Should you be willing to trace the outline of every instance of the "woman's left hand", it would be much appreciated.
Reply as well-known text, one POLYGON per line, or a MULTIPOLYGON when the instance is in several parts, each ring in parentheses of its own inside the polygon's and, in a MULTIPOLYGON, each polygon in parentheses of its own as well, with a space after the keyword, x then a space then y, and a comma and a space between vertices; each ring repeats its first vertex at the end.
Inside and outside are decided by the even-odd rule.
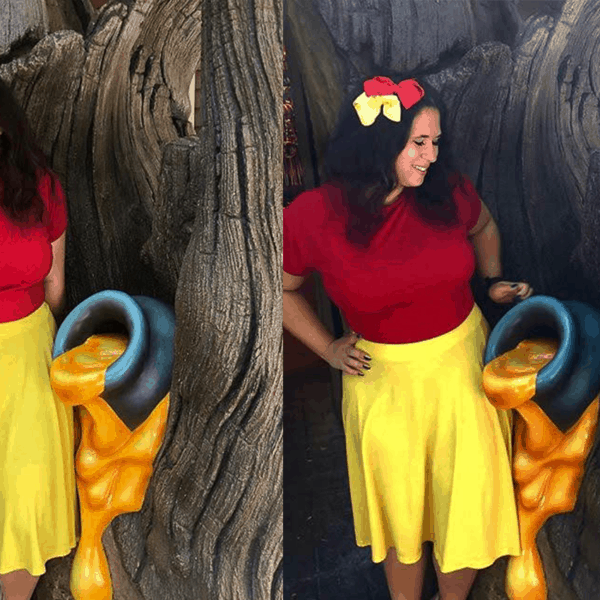
POLYGON ((523 300, 530 297, 533 293, 533 289, 527 282, 522 282, 500 281, 491 286, 488 292, 489 297, 495 302, 505 304, 515 301, 516 299, 523 300))

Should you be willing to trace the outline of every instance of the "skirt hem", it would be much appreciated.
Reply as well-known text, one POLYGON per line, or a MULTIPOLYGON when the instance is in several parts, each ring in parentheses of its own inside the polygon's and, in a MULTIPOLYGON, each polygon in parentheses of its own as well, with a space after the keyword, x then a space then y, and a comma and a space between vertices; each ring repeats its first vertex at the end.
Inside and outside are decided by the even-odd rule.
POLYGON ((44 559, 43 558, 41 570, 38 568, 31 569, 22 564, 18 564, 8 567, 4 566, 0 567, 0 575, 4 575, 15 571, 26 570, 32 577, 38 577, 46 573, 46 563, 50 560, 63 557, 68 556, 77 545, 77 541, 74 541, 67 550, 62 549, 53 551, 48 554, 51 554, 44 559))
MULTIPOLYGON (((488 557, 475 560, 456 561, 449 569, 447 565, 443 565, 436 551, 436 546, 432 539, 424 539, 423 543, 429 542, 434 543, 433 552, 442 573, 449 573, 467 568, 479 570, 489 567, 498 559, 505 556, 519 556, 523 553, 519 550, 503 549, 494 554, 493 558, 488 557)), ((390 549, 394 549, 394 546, 388 546, 383 557, 376 556, 372 551, 372 562, 376 564, 383 562, 387 556, 390 549)), ((402 557, 401 563, 407 565, 412 565, 421 560, 423 554, 422 552, 415 558, 410 558, 402 557)), ((368 542, 357 542, 357 546, 365 548, 372 545, 368 542)))

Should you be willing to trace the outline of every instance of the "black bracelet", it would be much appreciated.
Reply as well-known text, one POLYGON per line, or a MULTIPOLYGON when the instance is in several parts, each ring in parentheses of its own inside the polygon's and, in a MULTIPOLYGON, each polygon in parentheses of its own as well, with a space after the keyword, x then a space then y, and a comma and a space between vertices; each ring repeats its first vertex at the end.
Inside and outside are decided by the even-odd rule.
POLYGON ((486 286, 486 291, 489 295, 490 288, 497 283, 506 280, 502 277, 498 276, 494 277, 488 277, 484 278, 484 282, 486 286))

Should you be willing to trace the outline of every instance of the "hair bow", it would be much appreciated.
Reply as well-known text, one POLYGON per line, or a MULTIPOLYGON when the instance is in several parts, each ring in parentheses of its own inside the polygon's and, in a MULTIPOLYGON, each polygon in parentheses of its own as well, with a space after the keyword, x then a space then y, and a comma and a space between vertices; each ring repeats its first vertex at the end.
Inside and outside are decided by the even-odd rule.
POLYGON ((401 104, 405 109, 409 109, 423 97, 425 92, 415 79, 403 80, 396 85, 390 78, 378 76, 363 83, 364 92, 354 100, 353 105, 363 126, 371 126, 383 108, 383 115, 395 122, 401 122, 401 104))

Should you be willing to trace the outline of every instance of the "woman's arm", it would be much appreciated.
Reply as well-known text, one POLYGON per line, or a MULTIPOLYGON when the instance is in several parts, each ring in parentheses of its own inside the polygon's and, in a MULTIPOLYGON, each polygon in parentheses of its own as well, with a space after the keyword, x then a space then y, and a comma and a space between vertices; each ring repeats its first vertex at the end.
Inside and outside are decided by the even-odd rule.
MULTIPOLYGON (((501 244, 499 232, 496 224, 485 204, 482 202, 482 209, 477 224, 470 230, 469 235, 474 247, 478 271, 483 278, 502 277, 501 256, 501 244)), ((512 302, 517 296, 524 299, 532 295, 533 289, 526 282, 518 282, 500 281, 489 288, 488 293, 491 299, 498 303, 505 303, 512 302)))
POLYGON ((347 373, 363 375, 361 369, 368 368, 370 358, 362 351, 353 346, 360 337, 354 333, 350 334, 336 340, 319 319, 314 311, 303 296, 297 291, 304 281, 304 277, 294 276, 283 271, 283 326, 293 335, 319 356, 335 368, 340 369, 347 373))
POLYGON ((63 306, 65 291, 64 265, 65 261, 65 245, 66 233, 63 233, 59 238, 52 243, 53 260, 51 269, 44 281, 45 299, 55 317, 57 317, 63 306))

